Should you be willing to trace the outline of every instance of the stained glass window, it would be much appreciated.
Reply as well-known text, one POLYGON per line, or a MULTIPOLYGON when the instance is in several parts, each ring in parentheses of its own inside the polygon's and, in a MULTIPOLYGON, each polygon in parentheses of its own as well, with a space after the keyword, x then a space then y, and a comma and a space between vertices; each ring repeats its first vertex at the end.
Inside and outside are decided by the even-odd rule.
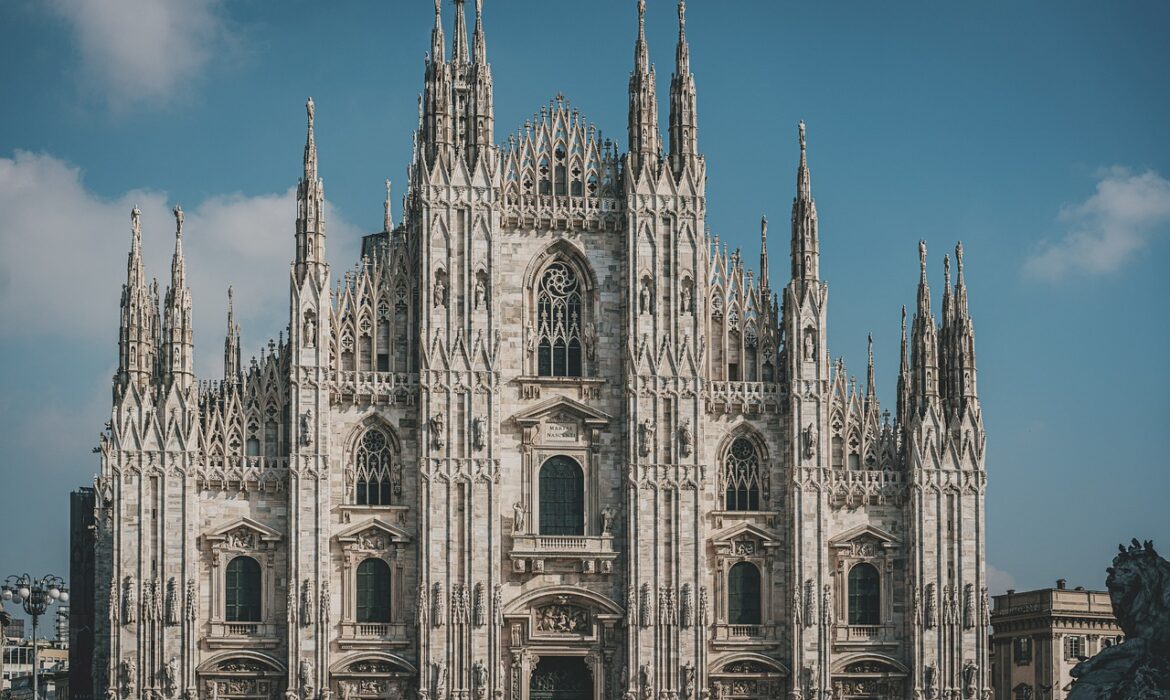
POLYGON ((574 268, 562 262, 554 262, 546 269, 541 278, 537 292, 537 320, 538 372, 539 376, 572 377, 582 376, 582 329, 583 289, 574 268))

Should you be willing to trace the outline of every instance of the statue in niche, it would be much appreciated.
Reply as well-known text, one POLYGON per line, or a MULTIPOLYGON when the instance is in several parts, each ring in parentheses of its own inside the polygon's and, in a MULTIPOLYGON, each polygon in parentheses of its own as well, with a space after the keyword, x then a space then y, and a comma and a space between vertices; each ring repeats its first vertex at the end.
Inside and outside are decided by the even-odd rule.
POLYGON ((430 418, 430 426, 432 442, 433 447, 437 450, 443 449, 445 445, 445 420, 442 413, 437 413, 430 418))
POLYGON ((436 275, 433 293, 433 303, 436 308, 445 307, 447 304, 448 293, 445 275, 441 272, 436 275))
POLYGON ((814 423, 809 423, 804 432, 803 438, 804 446, 804 455, 807 460, 813 459, 816 454, 817 444, 819 436, 814 423))
POLYGON ((524 534, 526 510, 522 502, 517 501, 513 506, 513 534, 524 534))
POLYGON ((810 327, 805 329, 803 334, 804 338, 803 349, 804 347, 804 360, 809 361, 815 361, 816 345, 815 330, 810 327))
POLYGON ((486 695, 487 683, 487 669, 486 665, 482 659, 477 659, 473 666, 473 682, 477 698, 482 698, 486 695))
POLYGON ((639 452, 641 456, 646 457, 651 454, 651 446, 654 430, 654 424, 651 418, 646 418, 639 423, 638 431, 639 441, 639 452))
POLYGON ((305 313, 303 325, 304 333, 303 345, 307 348, 312 348, 315 346, 317 330, 315 317, 311 310, 305 313))
POLYGON ((1140 544, 1135 538, 1127 549, 1123 544, 1107 571, 1106 583, 1115 617, 1125 636, 1124 642, 1103 649, 1093 657, 1076 665, 1070 672, 1075 681, 1067 700, 1136 700, 1140 698, 1170 698, 1170 562, 1158 555, 1150 540, 1140 544))
POLYGON ((171 656, 164 666, 162 675, 163 685, 167 696, 172 697, 176 696, 178 689, 179 661, 176 656, 171 656))
POLYGON ((924 694, 927 700, 933 700, 936 694, 935 691, 935 683, 936 669, 933 664, 930 664, 925 667, 923 680, 924 690, 924 694))
POLYGON ((693 436, 689 419, 685 419, 680 422, 678 432, 679 436, 680 454, 683 456, 689 456, 692 451, 693 436))
POLYGON ((447 670, 446 665, 438 662, 433 662, 433 666, 435 670, 435 695, 437 700, 444 700, 446 696, 447 674, 447 670))
POLYGON ((300 415, 300 442, 302 446, 312 446, 312 432, 311 428, 312 418, 312 410, 308 409, 300 415))
POLYGON ((299 679, 303 694, 307 697, 312 695, 312 692, 315 686, 314 681, 314 673, 311 663, 305 659, 301 659, 299 666, 299 679))
POLYGON ((122 660, 120 667, 120 673, 123 686, 127 695, 133 695, 136 687, 136 682, 135 665, 129 660, 122 660))
POLYGON ((639 299, 639 307, 640 313, 647 314, 652 313, 651 293, 649 280, 643 280, 640 288, 639 299))
POLYGON ((485 304, 487 291, 485 281, 482 276, 478 276, 477 279, 474 291, 474 308, 478 310, 482 306, 485 304))
POLYGON ((964 689, 964 693, 969 697, 974 695, 976 688, 976 678, 978 671, 978 667, 973 661, 968 659, 964 664, 962 670, 962 676, 964 689))
POLYGON ((685 283, 683 284, 680 294, 680 311, 683 313, 692 313, 692 293, 689 284, 685 283))
POLYGON ((477 417, 473 419, 472 429, 473 437, 473 447, 477 450, 483 450, 486 444, 485 429, 485 420, 481 417, 477 417))
POLYGON ((596 352, 598 341, 598 332, 593 322, 590 321, 585 324, 583 337, 585 348, 586 358, 591 361, 596 360, 596 352))

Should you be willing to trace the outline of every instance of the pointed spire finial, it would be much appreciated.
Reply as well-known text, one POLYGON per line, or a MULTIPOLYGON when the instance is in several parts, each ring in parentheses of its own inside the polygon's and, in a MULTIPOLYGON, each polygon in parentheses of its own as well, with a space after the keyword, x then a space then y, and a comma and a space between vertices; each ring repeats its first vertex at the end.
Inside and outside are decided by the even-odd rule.
POLYGON ((140 241, 141 235, 141 225, 140 221, 141 215, 141 211, 136 203, 131 210, 132 231, 135 243, 136 242, 140 241))
POLYGON ((811 199, 811 178, 807 161, 806 136, 806 127, 805 123, 802 119, 798 124, 798 130, 800 150, 800 161, 798 169, 798 197, 806 200, 811 199))
POLYGON ((945 285, 948 291, 951 286, 951 270, 950 259, 948 254, 944 254, 944 273, 945 285))
POLYGON ((315 105, 312 97, 309 96, 306 103, 306 107, 308 123, 308 128, 312 129, 314 125, 315 111, 315 105))
POLYGON ((963 247, 961 241, 958 241, 955 250, 955 256, 957 268, 957 273, 960 283, 962 282, 963 274, 963 247))
POLYGON ((391 206, 391 182, 390 178, 385 180, 386 197, 384 205, 384 228, 387 233, 393 229, 393 222, 391 206))
POLYGON ((173 212, 176 222, 176 238, 181 240, 183 234, 184 214, 181 205, 177 205, 173 208, 173 212))
POLYGON ((920 240, 919 245, 920 271, 921 277, 924 281, 926 278, 926 269, 927 247, 925 240, 920 240))
POLYGON ((798 124, 799 138, 800 149, 803 157, 806 150, 806 123, 801 119, 798 124))
POLYGON ((873 342, 872 333, 867 334, 868 348, 868 364, 872 372, 872 370, 874 363, 873 346, 873 342))

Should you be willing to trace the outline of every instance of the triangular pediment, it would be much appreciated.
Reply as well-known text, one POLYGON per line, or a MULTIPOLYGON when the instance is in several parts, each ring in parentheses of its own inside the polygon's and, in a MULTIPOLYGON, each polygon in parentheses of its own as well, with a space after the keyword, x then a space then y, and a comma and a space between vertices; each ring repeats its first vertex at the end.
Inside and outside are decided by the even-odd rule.
POLYGON ((521 426, 533 425, 553 416, 564 416, 579 420, 588 425, 597 426, 607 425, 611 420, 610 416, 585 404, 563 396, 557 396, 518 413, 512 417, 521 426))
POLYGON ((409 533, 376 517, 373 517, 354 524, 336 535, 336 539, 343 544, 358 543, 376 538, 387 538, 390 543, 405 543, 410 541, 409 533))
POLYGON ((749 539, 756 539, 767 546, 777 541, 774 535, 755 525, 744 521, 716 533, 712 537, 713 544, 717 546, 729 546, 738 541, 749 539))
POLYGON ((222 542, 231 539, 245 539, 249 537, 257 538, 262 542, 274 542, 282 539, 281 533, 274 529, 249 518, 245 517, 228 523, 203 537, 209 542, 222 542))
POLYGON ((831 547, 848 547, 856 542, 864 540, 873 540, 882 547, 888 547, 900 544, 900 539, 888 532, 868 524, 853 528, 831 539, 829 543, 831 547))

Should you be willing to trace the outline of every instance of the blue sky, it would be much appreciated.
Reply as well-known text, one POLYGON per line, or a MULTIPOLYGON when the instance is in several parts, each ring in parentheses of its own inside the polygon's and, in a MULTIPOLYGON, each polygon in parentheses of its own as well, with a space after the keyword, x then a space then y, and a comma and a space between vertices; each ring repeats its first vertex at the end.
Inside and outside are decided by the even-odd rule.
MULTIPOLYGON (((810 163, 821 222, 822 274, 830 283, 830 350, 863 377, 866 332, 874 333, 880 397, 893 408, 900 306, 914 302, 918 239, 927 239, 936 302, 942 287, 942 255, 962 239, 977 336, 980 389, 989 438, 988 549, 996 589, 1045 586, 1064 576, 1073 584, 1100 588, 1114 543, 1137 535, 1170 550, 1170 458, 1166 457, 1170 278, 1170 137, 1169 45, 1170 5, 1164 2, 894 3, 690 0, 687 23, 699 95, 700 147, 708 159, 711 232, 756 260, 760 214, 772 218, 773 285, 786 283, 787 218, 795 182, 797 120, 808 122, 810 163)), ((0 0, 0 26, 5 27, 0 140, 0 508, 7 526, 0 542, 0 576, 19 571, 67 573, 68 490, 89 482, 99 463, 90 450, 108 414, 131 204, 142 206, 148 274, 167 278, 175 202, 187 211, 185 246, 195 299, 197 363, 203 377, 220 374, 226 286, 234 283, 248 351, 285 327, 294 215, 291 189, 300 173, 306 96, 317 101, 317 134, 328 201, 329 255, 336 271, 353 264, 359 233, 381 228, 384 178, 404 183, 432 16, 430 0, 328 3, 191 0, 0 0)), ((636 24, 633 0, 486 0, 485 21, 496 89, 496 137, 501 140, 558 92, 624 147, 627 82, 636 24)), ((664 101, 673 64, 676 21, 673 0, 648 0, 648 36, 664 101)))

